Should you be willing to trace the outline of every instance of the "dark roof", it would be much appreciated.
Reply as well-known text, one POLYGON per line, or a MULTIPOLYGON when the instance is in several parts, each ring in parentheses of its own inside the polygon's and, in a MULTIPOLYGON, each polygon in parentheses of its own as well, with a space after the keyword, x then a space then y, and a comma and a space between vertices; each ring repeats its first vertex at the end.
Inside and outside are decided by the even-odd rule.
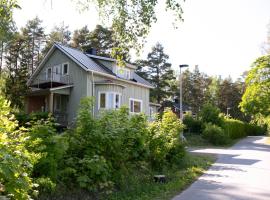
MULTIPOLYGON (((101 60, 106 60, 110 62, 115 62, 115 60, 111 58, 109 58, 87 54, 77 49, 72 48, 67 46, 65 46, 59 43, 55 43, 55 46, 64 53, 76 62, 83 68, 86 70, 88 70, 101 73, 108 75, 112 75, 120 79, 122 78, 117 77, 110 69, 109 67, 105 66, 105 64, 98 61, 101 60)), ((153 87, 150 83, 135 73, 134 72, 134 77, 133 75, 134 80, 130 80, 132 83, 132 81, 149 87, 153 87)))

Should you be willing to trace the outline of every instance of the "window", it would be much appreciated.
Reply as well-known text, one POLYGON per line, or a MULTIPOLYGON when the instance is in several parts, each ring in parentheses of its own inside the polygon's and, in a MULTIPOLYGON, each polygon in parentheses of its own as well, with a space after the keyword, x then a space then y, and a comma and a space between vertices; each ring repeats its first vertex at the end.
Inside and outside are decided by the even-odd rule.
POLYGON ((120 108, 121 104, 121 94, 113 92, 100 92, 99 95, 99 108, 106 109, 116 109, 120 108))
POLYGON ((141 100, 131 99, 130 100, 130 112, 133 113, 138 113, 142 112, 142 102, 141 100))
POLYGON ((46 74, 46 79, 51 79, 52 75, 52 69, 50 66, 48 69, 47 67, 46 74))
POLYGON ((64 75, 68 75, 69 73, 69 64, 68 63, 64 63, 62 66, 62 74, 64 75))
POLYGON ((100 93, 100 98, 99 103, 100 101, 100 106, 98 107, 102 108, 106 108, 106 93, 100 93))
POLYGON ((126 68, 122 67, 117 67, 116 74, 121 78, 128 79, 129 81, 130 77, 130 70, 126 68))

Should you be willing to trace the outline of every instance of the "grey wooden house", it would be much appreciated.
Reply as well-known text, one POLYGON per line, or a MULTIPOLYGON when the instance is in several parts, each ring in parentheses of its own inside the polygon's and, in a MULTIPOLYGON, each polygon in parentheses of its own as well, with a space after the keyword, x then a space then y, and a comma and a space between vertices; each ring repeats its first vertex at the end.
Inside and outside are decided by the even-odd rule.
POLYGON ((95 98, 95 105, 93 111, 94 115, 98 115, 99 111, 105 109, 116 109, 124 105, 129 107, 130 113, 144 113, 150 117, 156 110, 157 105, 149 103, 149 97, 150 89, 154 87, 147 81, 142 78, 135 73, 136 66, 127 63, 126 67, 119 67, 114 59, 99 56, 87 53, 81 51, 70 47, 55 43, 28 81, 31 91, 26 98, 26 109, 27 113, 40 111, 51 112, 59 123, 63 125, 67 125, 75 121, 80 99, 84 97, 90 96, 95 98))

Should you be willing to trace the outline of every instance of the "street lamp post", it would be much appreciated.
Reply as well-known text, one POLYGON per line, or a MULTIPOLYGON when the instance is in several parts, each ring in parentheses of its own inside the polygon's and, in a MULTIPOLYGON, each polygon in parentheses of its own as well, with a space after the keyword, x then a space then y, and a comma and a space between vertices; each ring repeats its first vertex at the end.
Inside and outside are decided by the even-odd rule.
POLYGON ((180 76, 179 80, 180 84, 180 92, 179 90, 180 94, 179 98, 180 108, 179 117, 182 121, 183 119, 183 110, 182 105, 183 107, 182 102, 182 78, 181 69, 187 67, 189 67, 189 65, 185 64, 181 64, 183 65, 179 65, 180 69, 180 76))

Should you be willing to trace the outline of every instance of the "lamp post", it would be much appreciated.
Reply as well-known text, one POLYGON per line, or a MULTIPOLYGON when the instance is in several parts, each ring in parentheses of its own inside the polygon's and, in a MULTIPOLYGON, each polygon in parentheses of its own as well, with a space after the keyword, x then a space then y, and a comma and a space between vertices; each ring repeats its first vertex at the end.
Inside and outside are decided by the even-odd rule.
POLYGON ((179 80, 180 84, 180 92, 179 90, 180 94, 179 98, 180 108, 179 117, 182 121, 183 119, 183 115, 182 100, 182 78, 181 69, 186 67, 186 68, 190 66, 186 64, 181 64, 183 65, 179 65, 180 69, 180 76, 179 80))

